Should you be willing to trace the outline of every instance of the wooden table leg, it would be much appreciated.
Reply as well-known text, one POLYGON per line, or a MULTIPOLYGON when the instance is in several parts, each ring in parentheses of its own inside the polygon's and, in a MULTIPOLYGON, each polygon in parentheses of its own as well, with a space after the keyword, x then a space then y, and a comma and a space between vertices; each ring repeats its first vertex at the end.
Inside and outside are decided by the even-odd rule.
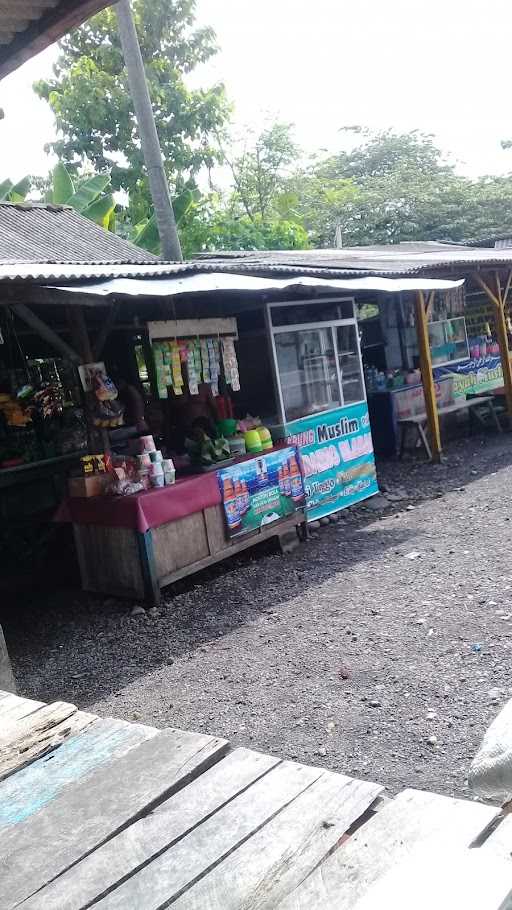
POLYGON ((503 433, 503 429, 500 423, 498 415, 494 406, 494 400, 491 398, 488 403, 489 410, 493 421, 496 426, 499 433, 503 433))
POLYGON ((144 533, 137 531, 137 539, 144 583, 146 601, 153 606, 157 606, 160 603, 161 597, 160 585, 157 577, 153 546, 152 533, 150 529, 144 533))
POLYGON ((419 422, 415 425, 417 426, 418 434, 425 450, 428 458, 431 462, 432 458, 432 453, 428 439, 426 435, 425 430, 426 425, 427 424, 423 425, 419 422))
POLYGON ((399 455, 399 459, 402 459, 405 451, 405 444, 406 436, 407 424, 399 424, 400 432, 400 440, 399 455))

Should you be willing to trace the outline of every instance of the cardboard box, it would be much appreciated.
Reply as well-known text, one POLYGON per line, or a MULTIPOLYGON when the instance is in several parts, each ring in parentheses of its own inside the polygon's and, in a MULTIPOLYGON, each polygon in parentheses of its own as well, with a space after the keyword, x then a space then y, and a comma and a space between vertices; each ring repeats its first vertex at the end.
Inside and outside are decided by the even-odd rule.
POLYGON ((104 492, 108 478, 105 474, 93 474, 88 476, 70 478, 68 482, 68 492, 70 497, 85 497, 87 498, 102 495, 104 492))

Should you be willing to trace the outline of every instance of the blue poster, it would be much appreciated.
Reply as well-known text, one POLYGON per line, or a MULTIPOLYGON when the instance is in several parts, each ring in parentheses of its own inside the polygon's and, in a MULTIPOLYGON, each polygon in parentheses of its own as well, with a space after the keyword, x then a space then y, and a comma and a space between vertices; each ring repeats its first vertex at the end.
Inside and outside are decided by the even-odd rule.
POLYGON ((314 520, 349 506, 378 492, 373 447, 367 403, 361 402, 318 415, 307 417, 286 424, 287 444, 299 446, 303 468, 308 520, 314 520))
POLYGON ((230 538, 254 531, 304 508, 305 501, 303 481, 300 469, 300 459, 296 448, 287 447, 240 462, 233 466, 219 470, 217 474, 225 513, 227 532, 230 538))

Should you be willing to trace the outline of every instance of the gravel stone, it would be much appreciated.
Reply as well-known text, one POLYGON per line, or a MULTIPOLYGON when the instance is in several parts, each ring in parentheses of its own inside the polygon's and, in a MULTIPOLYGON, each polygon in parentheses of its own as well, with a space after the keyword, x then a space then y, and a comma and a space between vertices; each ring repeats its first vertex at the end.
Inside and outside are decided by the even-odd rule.
POLYGON ((448 461, 436 467, 420 459, 381 463, 378 473, 389 491, 401 490, 417 508, 376 514, 361 509, 345 511, 343 520, 284 557, 268 543, 166 589, 157 621, 132 619, 125 601, 68 591, 3 598, 2 622, 20 694, 36 699, 71 701, 84 710, 154 725, 209 732, 230 739, 232 743, 311 764, 328 734, 329 748, 321 763, 333 770, 382 783, 391 795, 409 786, 467 798, 466 774, 483 735, 511 687, 512 629, 488 604, 493 599, 507 616, 512 616, 512 508, 512 448, 510 436, 476 435, 447 445, 448 461), (427 709, 437 712, 442 748, 432 749, 427 709), (418 615, 428 617, 424 635, 417 624, 418 615), (421 552, 421 558, 405 561, 403 554, 421 552), (382 709, 370 708, 377 691, 382 709), (498 689, 497 704, 488 693, 498 689))

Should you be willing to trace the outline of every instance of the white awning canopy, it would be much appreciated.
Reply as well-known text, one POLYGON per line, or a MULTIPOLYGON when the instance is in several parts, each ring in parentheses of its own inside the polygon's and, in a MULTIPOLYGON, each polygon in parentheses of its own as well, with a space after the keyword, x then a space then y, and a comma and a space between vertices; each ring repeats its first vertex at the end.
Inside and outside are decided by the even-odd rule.
POLYGON ((61 286, 52 286, 57 290, 68 293, 73 292, 106 298, 115 296, 144 297, 168 297, 177 295, 216 292, 268 292, 299 288, 318 289, 326 292, 331 291, 363 292, 374 291, 389 293, 442 290, 449 290, 461 286, 464 282, 460 280, 432 279, 420 277, 399 279, 395 278, 369 277, 338 279, 325 279, 313 277, 295 277, 284 279, 269 278, 225 273, 203 273, 173 278, 117 278, 96 282, 81 282, 75 285, 61 286))

